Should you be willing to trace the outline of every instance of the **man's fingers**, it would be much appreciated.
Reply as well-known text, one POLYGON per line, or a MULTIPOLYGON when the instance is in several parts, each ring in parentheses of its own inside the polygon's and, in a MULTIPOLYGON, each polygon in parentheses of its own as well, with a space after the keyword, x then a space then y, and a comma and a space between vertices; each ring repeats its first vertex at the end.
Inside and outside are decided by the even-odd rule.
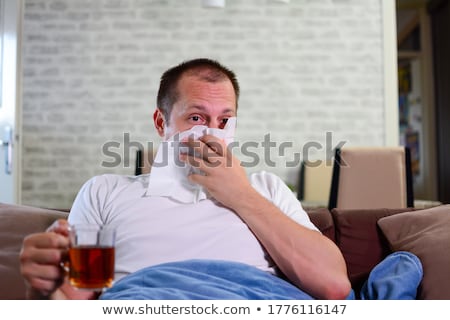
POLYGON ((26 237, 23 242, 23 246, 20 255, 20 260, 22 268, 27 272, 32 272, 29 266, 38 266, 40 265, 59 268, 60 263, 65 258, 67 247, 68 249, 69 241, 66 237, 55 233, 49 232, 47 233, 34 234, 26 237))
POLYGON ((67 237, 69 230, 69 224, 67 220, 63 219, 57 219, 49 228, 48 226, 47 231, 52 232, 59 233, 57 234, 66 235, 67 237))
POLYGON ((29 286, 39 291, 42 295, 46 296, 50 294, 63 282, 63 278, 50 278, 48 279, 44 277, 39 276, 37 277, 32 277, 27 279, 29 286))
POLYGON ((206 179, 208 178, 202 175, 196 174, 192 174, 188 176, 188 178, 191 182, 205 186, 208 180, 206 179))
POLYGON ((181 160, 186 162, 193 167, 199 169, 205 173, 208 174, 208 173, 211 168, 215 168, 221 166, 222 164, 221 158, 217 157, 211 157, 207 160, 193 156, 185 154, 179 155, 181 160))
POLYGON ((35 246, 22 251, 20 258, 21 260, 20 271, 26 281, 30 287, 35 289, 45 296, 54 291, 63 281, 65 273, 60 264, 61 254, 61 250, 55 249, 37 249, 35 246))
POLYGON ((64 271, 61 266, 57 265, 47 265, 35 263, 31 263, 24 266, 22 270, 24 275, 25 273, 29 279, 39 279, 43 281, 54 281, 59 279, 64 275, 64 271))
POLYGON ((58 265, 62 262, 65 255, 63 251, 58 249, 49 249, 35 248, 31 248, 22 254, 21 258, 22 262, 28 260, 38 264, 49 265, 58 265))
POLYGON ((212 135, 204 135, 206 136, 202 136, 199 140, 203 142, 208 148, 217 154, 222 156, 226 154, 227 147, 224 141, 212 135))
POLYGON ((218 138, 210 135, 206 135, 196 140, 190 138, 183 144, 189 147, 192 152, 189 152, 190 155, 195 155, 204 159, 208 161, 210 157, 224 156, 226 154, 227 148, 224 142, 218 138))
POLYGON ((227 153, 228 149, 226 143, 221 139, 211 135, 206 135, 198 139, 207 145, 209 149, 210 149, 216 153, 221 156, 225 156, 227 153))
POLYGON ((24 244, 24 247, 30 247, 43 248, 66 249, 69 245, 69 241, 68 237, 62 235, 57 233, 52 232, 43 233, 35 234, 25 237, 23 244, 24 244))

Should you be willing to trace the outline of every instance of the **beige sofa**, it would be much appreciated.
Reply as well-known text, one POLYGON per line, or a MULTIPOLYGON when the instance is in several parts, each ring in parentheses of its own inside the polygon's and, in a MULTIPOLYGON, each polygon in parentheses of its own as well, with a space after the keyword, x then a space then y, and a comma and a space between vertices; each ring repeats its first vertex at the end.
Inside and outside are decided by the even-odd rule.
MULTIPOLYGON (((393 251, 404 250, 415 253, 421 260, 424 268, 424 278, 419 290, 418 299, 450 299, 450 205, 443 205, 437 207, 423 210, 401 209, 393 209, 349 210, 307 209, 310 218, 323 233, 337 244, 343 254, 347 264, 348 273, 356 293, 367 277, 370 270, 388 254, 393 251)), ((44 231, 55 219, 67 217, 67 211, 44 209, 25 206, 0 204, 0 299, 25 299, 25 284, 20 274, 19 263, 19 255, 23 239, 27 235, 35 232, 44 231)))

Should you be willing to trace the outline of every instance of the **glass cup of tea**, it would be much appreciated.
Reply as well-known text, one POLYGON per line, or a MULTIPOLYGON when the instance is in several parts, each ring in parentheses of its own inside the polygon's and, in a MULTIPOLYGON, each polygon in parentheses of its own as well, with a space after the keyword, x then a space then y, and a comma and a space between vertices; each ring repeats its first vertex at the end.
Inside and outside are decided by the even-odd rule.
POLYGON ((110 227, 90 224, 76 224, 69 227, 69 234, 70 244, 68 254, 68 262, 66 267, 70 284, 79 289, 99 291, 112 286, 114 278, 115 252, 115 229, 110 227))

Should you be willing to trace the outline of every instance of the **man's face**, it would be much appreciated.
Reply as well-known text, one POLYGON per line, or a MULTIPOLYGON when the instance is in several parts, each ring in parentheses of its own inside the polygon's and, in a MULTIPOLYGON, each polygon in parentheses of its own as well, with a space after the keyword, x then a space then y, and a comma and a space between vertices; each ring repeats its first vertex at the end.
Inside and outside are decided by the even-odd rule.
POLYGON ((189 129, 196 125, 205 125, 211 128, 223 128, 228 118, 236 116, 236 99, 234 90, 231 82, 227 79, 214 83, 207 82, 195 76, 189 75, 183 75, 178 84, 179 98, 173 107, 168 123, 164 119, 162 114, 158 109, 155 113, 155 125, 161 137, 167 139, 175 134, 189 129))

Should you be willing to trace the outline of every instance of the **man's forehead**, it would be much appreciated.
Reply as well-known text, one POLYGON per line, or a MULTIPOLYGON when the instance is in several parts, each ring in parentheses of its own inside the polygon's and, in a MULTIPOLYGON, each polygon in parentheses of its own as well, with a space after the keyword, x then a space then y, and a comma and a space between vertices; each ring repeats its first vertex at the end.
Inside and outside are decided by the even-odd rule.
MULTIPOLYGON (((211 110, 205 106, 201 105, 197 105, 193 104, 195 105, 188 105, 184 107, 184 110, 187 112, 197 111, 198 112, 208 112, 211 110)), ((226 108, 221 110, 220 109, 220 113, 225 114, 235 114, 236 111, 235 108, 226 108)))
POLYGON ((183 89, 186 90, 186 86, 190 86, 188 85, 193 82, 198 82, 203 83, 209 85, 226 85, 230 89, 230 93, 232 92, 234 98, 236 101, 236 93, 233 86, 231 80, 226 77, 214 80, 205 78, 197 75, 189 75, 185 74, 180 78, 178 83, 177 84, 177 91, 178 95, 181 94, 183 89))

